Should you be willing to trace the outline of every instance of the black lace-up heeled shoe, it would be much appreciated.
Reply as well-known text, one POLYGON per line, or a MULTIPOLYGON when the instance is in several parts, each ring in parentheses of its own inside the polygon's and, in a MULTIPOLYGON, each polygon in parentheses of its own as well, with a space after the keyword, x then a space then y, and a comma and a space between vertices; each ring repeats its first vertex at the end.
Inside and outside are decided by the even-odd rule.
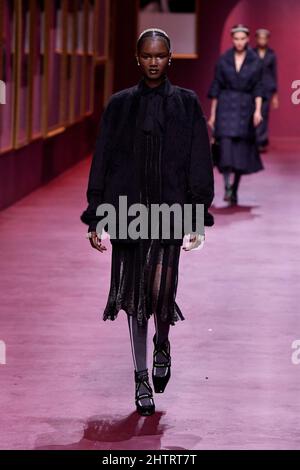
POLYGON ((155 411, 155 406, 153 398, 153 392, 149 382, 148 369, 143 370, 138 372, 134 371, 135 381, 136 386, 135 389, 135 402, 138 413, 143 416, 147 416, 152 415, 155 411), (142 384, 144 390, 140 390, 142 384))
POLYGON ((171 364, 170 347, 170 343, 168 339, 160 345, 156 345, 155 339, 156 335, 154 335, 153 340, 154 344, 153 361, 152 378, 154 389, 156 393, 163 393, 171 375, 171 364), (159 352, 165 358, 159 362, 157 356, 159 352), (164 370, 165 374, 157 374, 159 368, 160 371, 164 370))

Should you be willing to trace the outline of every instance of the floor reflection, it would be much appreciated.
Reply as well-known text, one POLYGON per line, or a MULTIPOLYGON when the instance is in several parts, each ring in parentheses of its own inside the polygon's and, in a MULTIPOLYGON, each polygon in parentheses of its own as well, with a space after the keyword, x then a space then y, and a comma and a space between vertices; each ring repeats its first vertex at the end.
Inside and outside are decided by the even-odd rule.
MULTIPOLYGON (((121 450, 131 449, 156 450, 161 449, 161 440, 168 426, 161 423, 161 419, 165 413, 157 411, 154 415, 147 417, 142 417, 137 412, 133 412, 126 417, 119 419, 96 417, 89 419, 85 425, 82 438, 77 442, 65 445, 40 445, 34 449, 53 450, 60 449, 71 450, 96 449, 94 450, 123 449, 121 450)), ((56 432, 56 436, 51 435, 40 437, 44 442, 48 441, 59 440, 56 432)))

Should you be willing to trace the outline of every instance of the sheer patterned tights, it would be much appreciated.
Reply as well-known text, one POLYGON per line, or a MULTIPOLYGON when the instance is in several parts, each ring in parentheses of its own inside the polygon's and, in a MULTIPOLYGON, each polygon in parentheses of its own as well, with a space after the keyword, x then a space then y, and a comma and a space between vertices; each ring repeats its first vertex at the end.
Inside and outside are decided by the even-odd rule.
MULTIPOLYGON (((127 315, 129 328, 132 354, 134 366, 136 372, 147 369, 147 343, 148 321, 145 321, 143 325, 139 325, 137 321, 137 317, 132 315, 127 315)), ((156 338, 156 344, 161 344, 168 339, 170 323, 162 320, 160 316, 156 314, 156 309, 158 302, 158 298, 160 290, 160 286, 162 279, 162 263, 157 263, 155 271, 155 276, 152 285, 152 304, 155 326, 156 338)), ((171 288, 172 267, 168 266, 165 282, 164 296, 168 296, 171 288)), ((163 362, 166 358, 159 352, 156 357, 158 362, 163 362)), ((145 397, 142 401, 144 405, 149 404, 149 399, 145 397)), ((146 391, 144 386, 142 384, 140 388, 140 393, 144 393, 146 391)), ((164 372, 163 367, 160 371, 164 372)))

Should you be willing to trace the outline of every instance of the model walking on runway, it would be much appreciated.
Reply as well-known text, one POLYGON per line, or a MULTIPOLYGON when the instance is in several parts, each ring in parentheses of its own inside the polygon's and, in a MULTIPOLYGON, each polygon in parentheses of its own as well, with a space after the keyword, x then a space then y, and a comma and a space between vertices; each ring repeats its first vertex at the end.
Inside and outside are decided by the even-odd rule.
MULTIPOLYGON (((122 195, 127 196, 128 204, 143 203, 148 209, 153 204, 190 204, 194 211, 196 204, 204 204, 204 225, 213 226, 213 217, 208 211, 214 197, 214 187, 211 154, 206 122, 197 96, 194 91, 173 85, 167 77, 167 71, 171 63, 171 45, 167 33, 159 29, 147 29, 141 33, 137 41, 136 60, 142 76, 138 83, 112 95, 104 111, 90 171, 87 194, 88 206, 80 219, 89 226, 89 234, 91 246, 104 254, 105 249, 97 225, 102 218, 95 211, 101 203, 110 203, 118 210, 118 198, 122 195)), ((171 226, 170 237, 153 238, 123 239, 119 236, 110 239, 112 246, 111 281, 107 303, 103 315, 104 320, 117 318, 119 310, 123 309, 127 314, 134 366, 135 390, 135 402, 138 413, 150 416, 155 410, 152 387, 150 383, 147 364, 147 331, 149 318, 153 315, 155 323, 154 347, 152 369, 152 380, 155 392, 163 393, 171 375, 171 355, 169 335, 170 326, 179 320, 184 320, 183 314, 175 300, 177 288, 179 260, 184 237, 175 237, 174 226, 171 226)), ((204 239, 204 235, 191 230, 187 250, 199 247, 204 239)))
POLYGON ((231 30, 233 47, 222 54, 217 63, 214 77, 207 97, 212 98, 211 113, 208 123, 213 130, 213 135, 219 147, 217 166, 224 178, 225 192, 224 199, 234 206, 239 201, 237 192, 242 175, 256 172, 262 170, 263 166, 256 141, 255 129, 262 121, 261 107, 264 95, 262 79, 262 62, 254 51, 248 46, 249 38, 249 29, 242 25, 236 25, 231 30))
POLYGON ((277 58, 275 52, 269 46, 270 31, 263 28, 257 30, 255 35, 256 39, 256 46, 254 50, 258 55, 262 61, 263 65, 263 83, 265 98, 262 104, 262 114, 263 120, 256 129, 257 144, 258 143, 260 152, 266 152, 269 144, 268 127, 270 105, 272 105, 273 109, 278 109, 279 105, 277 78, 277 58))

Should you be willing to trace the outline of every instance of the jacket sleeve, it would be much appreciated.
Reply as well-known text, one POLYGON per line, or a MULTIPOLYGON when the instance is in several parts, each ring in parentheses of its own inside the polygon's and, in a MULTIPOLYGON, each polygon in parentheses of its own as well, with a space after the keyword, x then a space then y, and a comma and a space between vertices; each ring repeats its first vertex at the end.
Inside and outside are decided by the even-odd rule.
POLYGON ((193 209, 193 223, 194 225, 196 212, 195 204, 204 204, 204 225, 209 226, 214 225, 214 216, 208 212, 208 208, 210 207, 214 197, 214 182, 213 167, 210 144, 205 116, 204 116, 198 97, 195 92, 194 97, 194 107, 193 130, 192 141, 189 165, 188 178, 188 185, 189 199, 194 206, 193 209))
POLYGON ((208 92, 207 97, 211 99, 214 98, 218 98, 219 95, 222 87, 223 81, 220 62, 219 60, 215 66, 214 77, 212 81, 208 92))
POLYGON ((273 87, 272 92, 275 93, 278 91, 278 83, 277 66, 277 58, 275 53, 273 53, 272 63, 272 67, 273 83, 273 87))
POLYGON ((109 119, 111 106, 111 102, 110 100, 103 112, 101 118, 98 128, 98 133, 89 174, 88 186, 86 194, 88 205, 85 211, 80 216, 81 221, 89 226, 88 231, 96 230, 97 223, 101 220, 101 216, 96 216, 96 212, 98 205, 102 203, 105 186, 105 180, 108 164, 108 147, 110 142, 109 133, 109 119))
POLYGON ((266 97, 266 92, 263 81, 263 64, 261 60, 259 60, 258 65, 258 69, 257 78, 253 91, 253 96, 254 98, 258 97, 262 97, 264 100, 266 97))

